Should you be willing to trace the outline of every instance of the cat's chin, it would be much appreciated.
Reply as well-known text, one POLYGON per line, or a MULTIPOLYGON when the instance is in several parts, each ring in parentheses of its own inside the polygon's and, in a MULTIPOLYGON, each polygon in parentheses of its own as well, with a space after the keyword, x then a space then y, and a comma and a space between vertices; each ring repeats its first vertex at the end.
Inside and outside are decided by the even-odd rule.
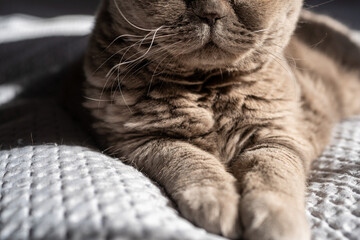
POLYGON ((209 42, 202 47, 192 52, 184 54, 178 56, 178 61, 182 63, 182 65, 193 68, 208 70, 219 68, 230 68, 235 67, 239 59, 246 54, 246 51, 240 52, 236 54, 230 52, 226 50, 211 42, 209 42))

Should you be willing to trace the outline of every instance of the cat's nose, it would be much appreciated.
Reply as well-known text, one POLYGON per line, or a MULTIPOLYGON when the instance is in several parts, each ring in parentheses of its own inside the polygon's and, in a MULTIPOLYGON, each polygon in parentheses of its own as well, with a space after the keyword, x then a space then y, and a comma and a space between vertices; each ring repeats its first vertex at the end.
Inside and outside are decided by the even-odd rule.
POLYGON ((225 16, 223 16, 216 12, 207 12, 209 13, 204 13, 200 15, 197 16, 209 25, 211 26, 215 25, 216 22, 220 19, 224 17, 225 16))
POLYGON ((192 2, 192 7, 194 12, 200 19, 206 23, 211 26, 214 26, 218 20, 222 19, 222 18, 226 17, 227 14, 229 10, 229 7, 224 0, 196 0, 192 2))

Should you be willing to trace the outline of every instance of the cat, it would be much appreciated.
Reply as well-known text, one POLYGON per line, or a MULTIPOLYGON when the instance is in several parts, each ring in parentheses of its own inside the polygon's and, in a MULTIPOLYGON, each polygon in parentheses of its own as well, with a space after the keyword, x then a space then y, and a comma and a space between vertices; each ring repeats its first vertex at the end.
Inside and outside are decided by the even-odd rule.
POLYGON ((95 27, 90 39, 84 65, 86 80, 83 85, 83 105, 93 117, 87 120, 97 136, 98 141, 108 153, 120 157, 162 186, 185 218, 210 232, 234 239, 241 237, 246 239, 299 240, 311 239, 310 228, 305 215, 306 179, 312 163, 328 143, 331 135, 331 130, 336 123, 351 115, 360 113, 360 101, 354 101, 360 92, 360 48, 350 40, 350 32, 346 27, 330 18, 302 10, 303 0, 251 0, 103 0, 99 9, 95 27))

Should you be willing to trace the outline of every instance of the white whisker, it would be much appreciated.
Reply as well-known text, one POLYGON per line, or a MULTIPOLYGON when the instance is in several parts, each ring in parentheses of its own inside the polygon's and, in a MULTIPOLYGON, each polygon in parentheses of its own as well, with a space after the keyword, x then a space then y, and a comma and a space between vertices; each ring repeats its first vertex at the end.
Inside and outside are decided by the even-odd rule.
POLYGON ((139 59, 143 59, 149 52, 153 45, 155 40, 156 34, 162 27, 159 27, 154 33, 154 35, 153 35, 151 43, 149 47, 143 55, 133 60, 129 60, 129 61, 122 62, 114 66, 110 71, 113 71, 115 69, 120 67, 120 66, 135 62, 141 60, 139 59))
POLYGON ((123 13, 118 5, 116 0, 114 0, 114 3, 121 16, 123 17, 125 21, 133 27, 140 30, 144 31, 148 31, 153 32, 151 31, 156 31, 156 29, 148 29, 140 27, 134 24, 127 19, 123 13))
POLYGON ((140 38, 144 37, 140 35, 124 34, 122 35, 121 35, 115 38, 103 51, 107 50, 107 49, 113 45, 116 41, 124 37, 131 37, 136 38, 140 38))
POLYGON ((269 28, 264 28, 266 29, 255 30, 257 31, 252 31, 252 33, 256 33, 263 32, 267 31, 269 28))
POLYGON ((99 102, 110 102, 113 100, 106 100, 93 98, 87 97, 85 96, 84 98, 88 100, 99 102))

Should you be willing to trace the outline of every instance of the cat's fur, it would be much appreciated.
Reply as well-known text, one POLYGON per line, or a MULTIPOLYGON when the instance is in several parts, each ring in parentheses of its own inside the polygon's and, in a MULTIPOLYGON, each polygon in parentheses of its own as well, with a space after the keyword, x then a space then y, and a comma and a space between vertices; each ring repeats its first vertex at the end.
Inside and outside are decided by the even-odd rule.
POLYGON ((307 176, 311 163, 321 152, 328 142, 334 124, 347 116, 360 112, 360 101, 354 99, 360 94, 360 49, 348 39, 348 29, 333 20, 301 10, 302 0, 191 0, 103 0, 87 52, 85 67, 87 78, 84 88, 85 98, 84 105, 93 115, 93 128, 99 137, 99 142, 112 154, 123 157, 129 163, 162 185, 177 205, 182 215, 197 225, 211 232, 234 238, 243 236, 247 239, 273 239, 302 240, 310 238, 310 230, 305 216, 304 203, 307 176))

